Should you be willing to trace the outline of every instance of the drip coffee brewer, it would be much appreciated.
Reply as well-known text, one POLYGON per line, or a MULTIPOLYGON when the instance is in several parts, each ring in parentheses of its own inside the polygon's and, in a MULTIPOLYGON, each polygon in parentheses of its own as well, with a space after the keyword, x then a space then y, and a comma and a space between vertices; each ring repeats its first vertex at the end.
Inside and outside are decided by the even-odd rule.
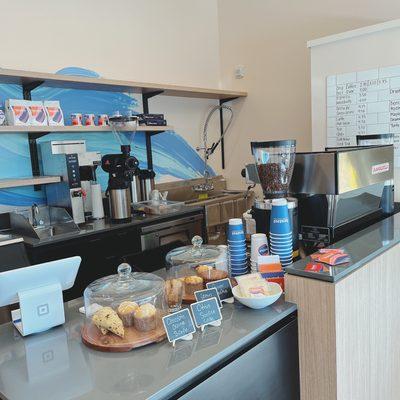
POLYGON ((252 210, 252 215, 256 222, 256 231, 259 233, 269 233, 270 229, 270 217, 272 206, 272 200, 279 198, 286 198, 288 204, 290 224, 292 228, 294 257, 298 255, 297 199, 288 197, 289 187, 293 172, 295 160, 296 148, 296 140, 277 140, 279 141, 251 142, 251 147, 252 153, 255 159, 255 166, 258 173, 258 179, 263 191, 264 198, 261 200, 256 200, 252 210))

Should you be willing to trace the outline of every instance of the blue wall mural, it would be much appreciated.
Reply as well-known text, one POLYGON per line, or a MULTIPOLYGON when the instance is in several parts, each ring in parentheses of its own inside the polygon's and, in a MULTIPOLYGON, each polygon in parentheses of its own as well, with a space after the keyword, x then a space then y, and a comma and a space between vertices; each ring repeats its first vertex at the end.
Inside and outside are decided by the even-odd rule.
MULTIPOLYGON (((70 114, 76 112, 83 113, 106 114, 111 115, 117 111, 123 114, 136 114, 141 112, 142 108, 137 99, 128 94, 121 93, 64 89, 40 87, 32 91, 32 100, 59 100, 64 114, 65 124, 70 125, 70 114)), ((168 131, 152 137, 153 162, 157 180, 175 180, 196 178, 202 176, 204 169, 204 164, 198 153, 179 135, 172 131, 168 131)), ((51 140, 66 140, 85 139, 88 151, 99 151, 103 154, 110 153, 118 153, 120 149, 120 142, 131 145, 133 155, 139 159, 140 167, 147 168, 146 157, 145 134, 139 131, 135 134, 127 132, 119 134, 119 140, 112 132, 90 133, 77 133, 49 134, 39 139, 38 143, 51 140)), ((28 176, 32 174, 27 133, 18 133, 8 134, 0 134, 0 178, 10 178, 28 176)), ((2 210, 17 207, 29 206, 33 203, 45 204, 45 194, 41 191, 34 191, 34 187, 23 187, 17 188, 0 190, 0 206, 2 210)), ((18 85, 0 84, 0 98, 3 106, 6 98, 22 99, 22 88, 18 85)), ((85 69, 70 67, 58 71, 59 74, 98 77, 96 73, 85 69)), ((107 175, 99 167, 96 173, 104 191, 107 184, 107 175)), ((210 175, 215 175, 213 170, 209 169, 210 175)))

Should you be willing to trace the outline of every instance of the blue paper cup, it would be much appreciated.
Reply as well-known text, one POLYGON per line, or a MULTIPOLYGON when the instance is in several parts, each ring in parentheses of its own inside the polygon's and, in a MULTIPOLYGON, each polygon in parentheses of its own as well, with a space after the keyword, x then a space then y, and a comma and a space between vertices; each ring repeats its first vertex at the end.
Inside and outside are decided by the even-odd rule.
POLYGON ((245 242, 243 241, 244 242, 240 242, 233 244, 228 244, 228 249, 238 250, 242 249, 246 249, 247 247, 245 242))
POLYGON ((247 262, 233 262, 235 263, 230 262, 229 264, 231 268, 236 269, 241 269, 247 267, 247 262))
POLYGON ((293 252, 293 248, 290 244, 290 246, 282 247, 271 247, 271 252, 280 253, 291 253, 293 252))
POLYGON ((273 199, 272 204, 270 220, 270 232, 273 234, 286 234, 291 233, 292 230, 290 224, 287 200, 283 198, 279 199, 273 199))
POLYGON ((243 240, 231 241, 228 240, 228 246, 238 247, 239 246, 246 246, 246 242, 243 238, 243 240))
POLYGON ((245 254, 245 256, 229 257, 229 261, 235 263, 242 263, 247 261, 247 257, 245 254))
POLYGON ((229 251, 229 255, 233 257, 235 257, 246 256, 247 254, 245 250, 242 250, 238 251, 229 251))
POLYGON ((240 240, 245 238, 243 224, 242 219, 238 218, 234 218, 229 220, 228 227, 228 240, 240 240))
POLYGON ((243 260, 236 259, 238 260, 229 260, 229 262, 232 268, 233 267, 240 267, 244 265, 247 265, 247 260, 245 259, 241 259, 243 260))
POLYGON ((248 268, 246 262, 245 264, 231 265, 230 264, 230 269, 234 271, 238 271, 243 270, 248 268))

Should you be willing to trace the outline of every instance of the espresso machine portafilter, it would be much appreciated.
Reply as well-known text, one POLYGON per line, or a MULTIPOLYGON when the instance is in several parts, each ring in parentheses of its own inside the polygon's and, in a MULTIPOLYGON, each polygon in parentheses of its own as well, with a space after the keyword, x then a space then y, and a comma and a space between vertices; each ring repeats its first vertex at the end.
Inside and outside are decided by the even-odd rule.
POLYGON ((131 187, 132 181, 138 168, 139 162, 136 157, 135 157, 130 154, 131 148, 129 145, 121 145, 121 154, 107 154, 102 157, 102 169, 109 174, 108 186, 107 188, 106 195, 109 199, 110 217, 114 222, 123 222, 131 220, 131 187))

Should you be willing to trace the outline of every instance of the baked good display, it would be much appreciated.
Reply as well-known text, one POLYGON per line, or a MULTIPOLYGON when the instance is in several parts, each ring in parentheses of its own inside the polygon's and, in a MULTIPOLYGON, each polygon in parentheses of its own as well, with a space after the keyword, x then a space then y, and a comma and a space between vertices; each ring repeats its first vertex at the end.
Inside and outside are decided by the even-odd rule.
POLYGON ((118 315, 121 319, 125 327, 130 327, 134 325, 134 314, 136 310, 137 310, 139 306, 136 302, 128 301, 123 301, 118 307, 117 311, 118 315))
POLYGON ((182 279, 184 285, 183 302, 187 303, 191 303, 195 301, 194 292, 205 288, 207 283, 213 281, 223 279, 228 277, 228 266, 227 253, 226 249, 219 246, 211 245, 203 245, 202 237, 194 236, 192 240, 192 246, 184 246, 171 250, 166 256, 166 273, 169 278, 182 279))
POLYGON ((147 303, 138 307, 134 314, 134 327, 138 330, 143 332, 147 332, 152 330, 156 328, 156 308, 151 303, 147 303))
POLYGON ((204 281, 202 277, 198 276, 189 276, 184 278, 184 283, 185 295, 188 296, 194 296, 194 292, 200 290, 204 289, 204 281))
MULTIPOLYGON (((91 283, 84 291, 84 302, 86 318, 81 331, 83 343, 96 350, 110 352, 123 352, 152 343, 161 341, 166 338, 166 333, 161 319, 168 313, 165 292, 165 280, 153 274, 147 273, 132 272, 129 264, 123 263, 118 268, 118 274, 101 278, 91 283)), ((184 282, 178 281, 182 286, 184 282)))
POLYGON ((110 307, 103 307, 94 313, 92 320, 93 322, 103 335, 107 334, 107 332, 111 332, 123 338, 125 333, 124 328, 122 321, 118 316, 116 312, 110 307))

